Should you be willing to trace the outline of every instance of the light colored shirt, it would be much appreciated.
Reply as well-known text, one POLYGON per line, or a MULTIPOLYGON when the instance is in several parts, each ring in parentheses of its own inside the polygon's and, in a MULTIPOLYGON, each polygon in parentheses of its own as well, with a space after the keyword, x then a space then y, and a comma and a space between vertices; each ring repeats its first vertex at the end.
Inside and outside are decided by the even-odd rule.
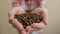
POLYGON ((43 5, 46 6, 46 0, 13 0, 13 6, 20 6, 18 5, 22 6, 25 10, 27 10, 31 9, 32 10, 39 6, 43 5))

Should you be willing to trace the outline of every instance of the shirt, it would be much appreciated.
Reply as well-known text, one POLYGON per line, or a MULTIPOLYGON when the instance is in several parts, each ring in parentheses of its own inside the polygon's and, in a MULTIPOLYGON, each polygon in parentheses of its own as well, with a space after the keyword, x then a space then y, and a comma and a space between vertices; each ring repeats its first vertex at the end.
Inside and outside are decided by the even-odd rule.
POLYGON ((32 10, 39 6, 43 5, 46 6, 46 0, 13 0, 13 6, 21 6, 26 10, 30 10, 31 9, 32 10))

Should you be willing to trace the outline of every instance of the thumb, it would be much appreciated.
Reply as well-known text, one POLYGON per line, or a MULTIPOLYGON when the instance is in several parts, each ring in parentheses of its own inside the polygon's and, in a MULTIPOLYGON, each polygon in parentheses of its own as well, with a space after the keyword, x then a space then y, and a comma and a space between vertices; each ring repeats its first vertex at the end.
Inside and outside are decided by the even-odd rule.
POLYGON ((13 20, 14 18, 14 14, 15 16, 18 12, 14 7, 8 14, 9 20, 13 20))
POLYGON ((14 14, 9 12, 8 15, 10 21, 14 19, 14 14))

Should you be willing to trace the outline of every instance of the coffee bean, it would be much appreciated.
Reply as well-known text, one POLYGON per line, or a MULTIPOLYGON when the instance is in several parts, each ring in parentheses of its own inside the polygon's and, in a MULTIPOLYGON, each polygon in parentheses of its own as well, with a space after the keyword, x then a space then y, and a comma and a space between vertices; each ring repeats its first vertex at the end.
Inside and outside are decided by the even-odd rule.
POLYGON ((26 14, 28 13, 25 14, 15 15, 15 17, 24 27, 25 28, 33 23, 40 23, 43 19, 42 15, 39 15, 34 13, 26 14))

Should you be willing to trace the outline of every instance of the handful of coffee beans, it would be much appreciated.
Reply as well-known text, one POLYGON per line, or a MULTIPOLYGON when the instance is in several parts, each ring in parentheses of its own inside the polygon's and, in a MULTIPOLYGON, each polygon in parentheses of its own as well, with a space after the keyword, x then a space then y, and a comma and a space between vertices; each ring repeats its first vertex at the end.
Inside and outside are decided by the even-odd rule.
POLYGON ((25 28, 33 23, 40 23, 43 19, 42 15, 39 15, 34 13, 26 14, 28 13, 25 14, 15 15, 15 17, 24 27, 25 28))

